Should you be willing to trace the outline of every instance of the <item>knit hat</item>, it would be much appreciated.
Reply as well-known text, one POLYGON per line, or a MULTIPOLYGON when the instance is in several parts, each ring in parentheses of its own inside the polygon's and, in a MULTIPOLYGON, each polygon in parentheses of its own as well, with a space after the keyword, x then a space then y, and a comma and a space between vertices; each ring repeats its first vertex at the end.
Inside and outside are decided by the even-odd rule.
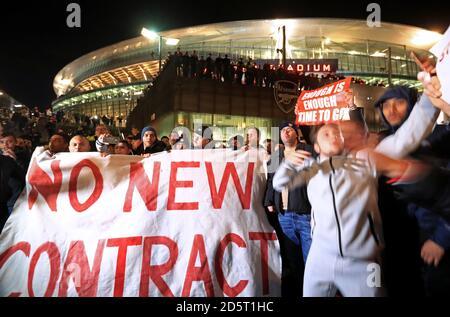
POLYGON ((279 126, 280 132, 286 127, 290 127, 294 129, 297 135, 298 135, 298 126, 292 123, 292 122, 287 121, 285 122, 284 122, 279 126))
POLYGON ((155 135, 156 136, 157 136, 157 132, 156 131, 153 127, 149 126, 148 126, 144 128, 143 127, 141 134, 141 139, 143 139, 145 132, 150 131, 154 133, 155 135))

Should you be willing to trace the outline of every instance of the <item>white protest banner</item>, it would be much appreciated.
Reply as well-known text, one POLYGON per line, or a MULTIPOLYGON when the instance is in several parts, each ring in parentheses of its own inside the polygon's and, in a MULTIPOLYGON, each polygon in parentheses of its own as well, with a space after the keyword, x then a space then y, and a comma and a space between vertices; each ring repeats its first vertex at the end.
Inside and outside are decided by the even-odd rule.
POLYGON ((296 124, 301 125, 317 125, 341 120, 348 115, 348 106, 343 93, 350 89, 351 77, 347 77, 347 78, 322 87, 315 90, 307 91, 302 92, 298 99, 296 107, 296 124))
POLYGON ((441 87, 442 97, 446 102, 450 104, 450 85, 448 84, 450 81, 450 59, 449 55, 450 45, 450 26, 445 33, 442 39, 429 50, 437 57, 436 71, 440 81, 442 88, 441 87))
POLYGON ((27 183, 0 237, 0 296, 117 296, 280 296, 281 262, 277 237, 267 220, 262 204, 266 184, 262 164, 252 152, 221 150, 185 150, 157 154, 145 159, 139 157, 115 155, 102 158, 96 153, 62 153, 50 158, 46 152, 33 156, 27 176, 27 183))

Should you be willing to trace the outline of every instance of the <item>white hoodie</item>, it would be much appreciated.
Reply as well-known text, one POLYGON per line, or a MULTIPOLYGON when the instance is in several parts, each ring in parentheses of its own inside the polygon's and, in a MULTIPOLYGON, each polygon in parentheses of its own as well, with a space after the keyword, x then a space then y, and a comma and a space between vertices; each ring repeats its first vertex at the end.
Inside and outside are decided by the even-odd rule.
POLYGON ((375 167, 369 158, 366 151, 361 151, 354 155, 333 157, 321 161, 307 160, 303 167, 298 167, 287 161, 283 162, 273 178, 274 189, 281 191, 286 188, 290 189, 307 183, 308 197, 312 207, 312 235, 313 243, 312 248, 319 248, 324 252, 339 256, 372 261, 377 260, 383 247, 383 243, 381 223, 377 201, 377 176, 375 167))

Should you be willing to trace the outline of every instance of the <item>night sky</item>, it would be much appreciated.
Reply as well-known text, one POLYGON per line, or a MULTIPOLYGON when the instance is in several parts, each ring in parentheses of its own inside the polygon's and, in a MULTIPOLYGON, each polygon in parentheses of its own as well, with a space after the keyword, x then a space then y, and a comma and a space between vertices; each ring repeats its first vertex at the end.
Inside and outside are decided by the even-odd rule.
POLYGON ((427 0, 421 8, 411 1, 333 1, 309 0, 286 1, 280 0, 267 1, 224 0, 203 2, 188 0, 178 2, 168 0, 148 1, 127 0, 123 1, 111 0, 69 1, 61 0, 17 1, 1 1, 0 7, 0 90, 5 91, 19 101, 31 107, 38 106, 42 108, 48 107, 55 98, 52 86, 54 76, 64 66, 79 57, 96 49, 127 39, 138 36, 143 26, 160 31, 180 27, 235 20, 306 17, 328 17, 366 19, 367 15, 366 8, 368 3, 375 2, 381 4, 381 17, 382 21, 414 25, 443 33, 450 24, 450 9, 448 4, 445 9, 442 1, 427 0), (71 29, 66 26, 66 6, 73 1, 81 5, 82 27, 71 29))

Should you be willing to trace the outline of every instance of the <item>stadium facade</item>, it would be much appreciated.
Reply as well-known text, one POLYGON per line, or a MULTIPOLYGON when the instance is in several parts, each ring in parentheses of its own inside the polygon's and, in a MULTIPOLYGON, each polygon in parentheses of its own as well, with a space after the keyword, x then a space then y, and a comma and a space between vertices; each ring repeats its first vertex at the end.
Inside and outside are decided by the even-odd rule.
MULTIPOLYGON (((181 52, 196 52, 199 57, 206 57, 211 53, 213 59, 219 55, 227 55, 233 61, 250 58, 257 64, 281 61, 280 49, 282 40, 281 26, 285 26, 287 64, 293 69, 306 72, 331 72, 334 67, 337 75, 355 76, 364 80, 369 84, 382 81, 387 86, 391 84, 402 84, 419 87, 416 77, 419 68, 410 57, 411 50, 421 55, 430 55, 428 49, 441 38, 441 34, 417 27, 383 22, 381 27, 369 27, 366 21, 341 19, 309 18, 299 19, 267 20, 253 20, 218 23, 170 30, 159 33, 160 38, 150 40, 141 36, 94 51, 77 59, 63 68, 54 78, 54 88, 57 98, 53 103, 53 110, 101 117, 105 115, 115 119, 122 117, 124 126, 129 113, 136 107, 138 99, 142 96, 158 75, 160 61, 180 47, 181 52), (166 39, 179 39, 175 47, 166 39), (320 63, 321 59, 331 63, 320 63), (314 64, 307 61, 319 61, 314 64)), ((206 111, 200 111, 199 118, 210 113, 206 111)))

